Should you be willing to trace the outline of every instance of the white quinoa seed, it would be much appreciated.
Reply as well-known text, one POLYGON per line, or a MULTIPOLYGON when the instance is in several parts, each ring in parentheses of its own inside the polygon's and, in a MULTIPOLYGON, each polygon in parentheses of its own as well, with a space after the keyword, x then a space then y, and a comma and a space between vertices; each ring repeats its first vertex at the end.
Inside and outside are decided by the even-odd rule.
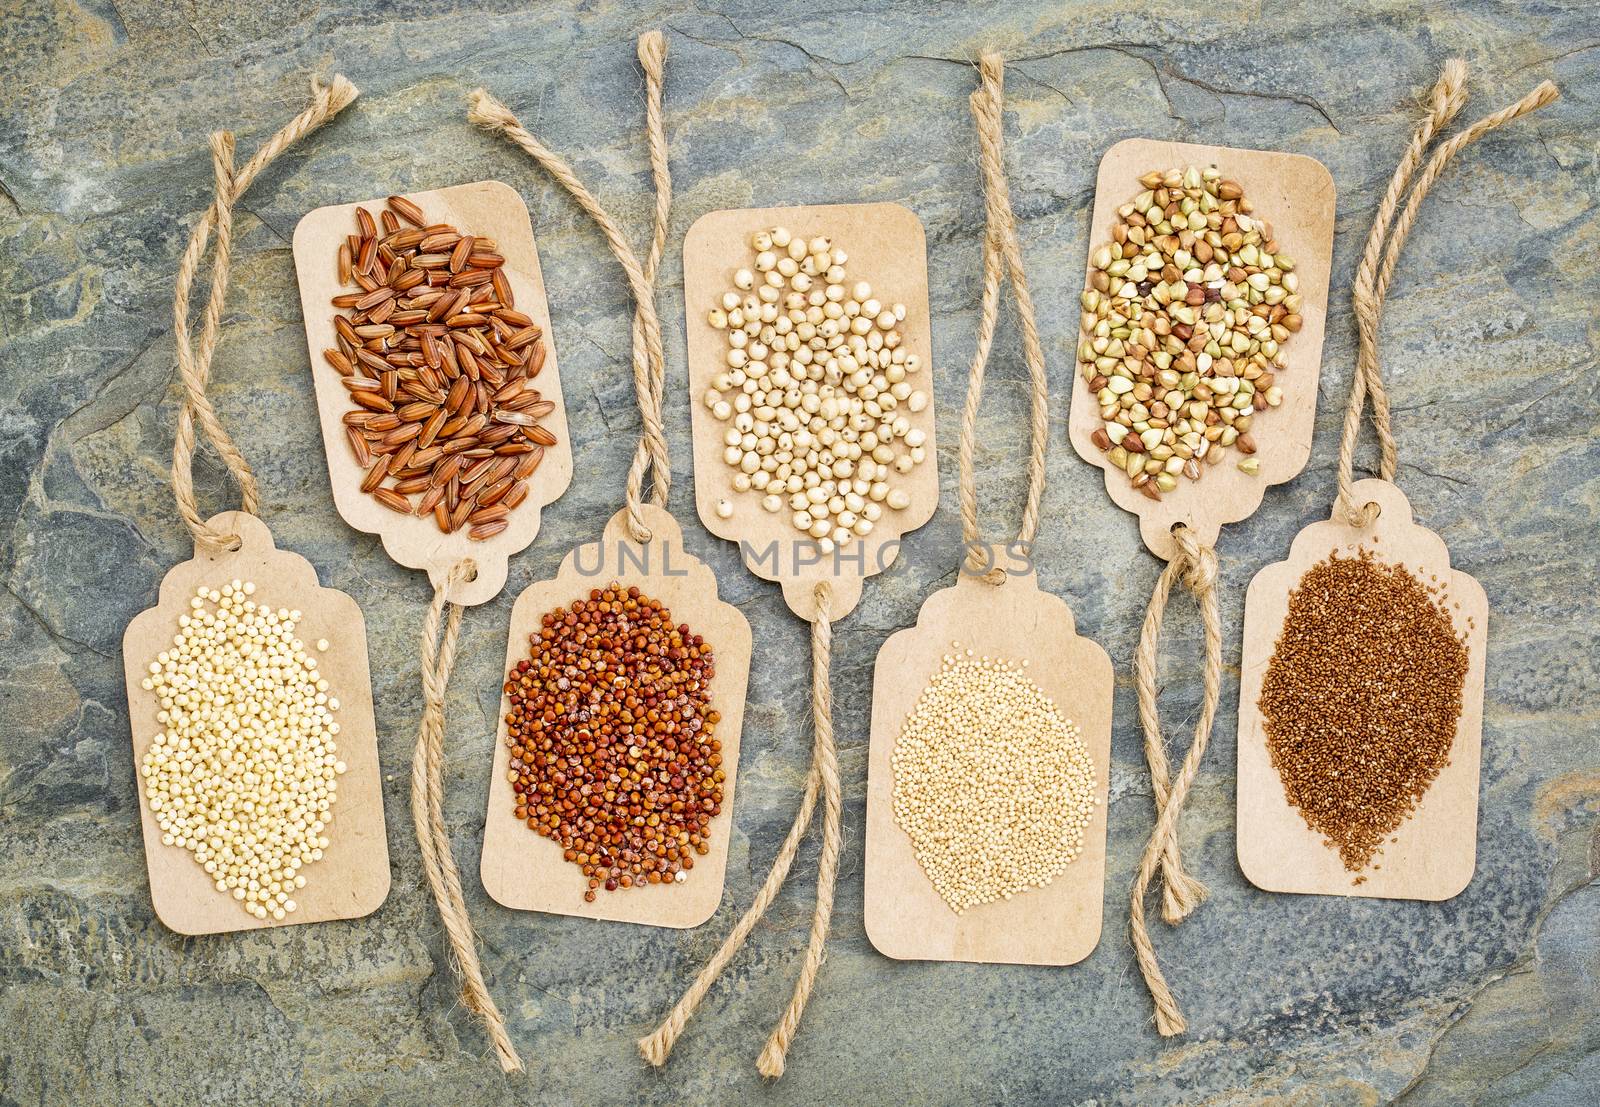
POLYGON ((846 253, 824 235, 808 239, 776 226, 751 236, 752 263, 733 274, 734 285, 707 314, 707 322, 727 340, 722 366, 701 399, 716 420, 724 424, 721 458, 733 471, 733 490, 758 496, 767 512, 786 513, 793 527, 827 552, 872 535, 886 505, 892 512, 909 509, 912 498, 902 486, 928 455, 927 433, 911 419, 930 407, 929 393, 920 387, 922 359, 906 349, 903 327, 907 308, 877 300, 869 282, 848 280, 846 253))
POLYGON ((938 893, 958 915, 970 908, 1049 885, 1081 852, 1087 828, 1099 803, 1096 772, 1080 731, 1024 672, 1026 665, 980 655, 955 643, 905 722, 893 752, 893 809, 896 822, 911 838, 916 858, 938 893))

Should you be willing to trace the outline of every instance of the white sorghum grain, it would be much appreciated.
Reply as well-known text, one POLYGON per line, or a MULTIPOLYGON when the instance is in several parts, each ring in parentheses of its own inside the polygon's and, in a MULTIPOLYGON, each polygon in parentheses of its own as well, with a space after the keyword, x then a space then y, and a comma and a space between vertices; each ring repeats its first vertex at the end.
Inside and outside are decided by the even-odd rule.
POLYGON ((339 726, 330 713, 339 705, 295 631, 301 613, 255 603, 253 583, 235 580, 220 589, 198 587, 171 646, 151 662, 141 687, 158 695, 161 730, 152 741, 140 764, 145 798, 167 844, 187 849, 213 880, 217 891, 232 895, 254 918, 282 920, 298 907, 293 895, 306 884, 302 868, 322 858, 339 776, 347 769, 336 747, 339 726))
POLYGON ((1047 885, 1079 855, 1098 800, 1095 768, 1078 729, 1025 673, 1026 665, 975 654, 955 643, 904 724, 893 752, 893 809, 896 822, 911 838, 916 858, 936 890, 956 913, 1047 885))
POLYGON ((723 436, 723 461, 735 471, 734 490, 762 494, 765 510, 778 512, 787 500, 793 527, 815 539, 825 552, 871 533, 875 520, 846 505, 850 497, 886 502, 892 510, 906 510, 912 500, 904 490, 890 488, 925 459, 927 430, 913 425, 911 417, 929 409, 929 394, 913 386, 922 359, 907 351, 901 326, 907 314, 904 304, 883 304, 866 281, 848 282, 846 254, 823 235, 807 239, 773 227, 751 237, 752 267, 734 273, 734 286, 706 316, 710 327, 723 332, 729 349, 702 400, 716 419, 729 425, 723 436))

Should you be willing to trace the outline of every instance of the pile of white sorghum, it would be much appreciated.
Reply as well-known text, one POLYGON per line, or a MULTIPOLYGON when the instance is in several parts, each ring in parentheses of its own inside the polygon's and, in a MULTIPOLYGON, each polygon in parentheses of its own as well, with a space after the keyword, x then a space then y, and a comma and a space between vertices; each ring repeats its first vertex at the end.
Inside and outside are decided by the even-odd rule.
POLYGON ((215 881, 216 890, 232 895, 255 918, 282 920, 298 908, 293 894, 306 885, 300 869, 322 858, 339 776, 346 770, 334 740, 340 729, 332 714, 339 706, 295 630, 302 613, 255 603, 253 582, 233 581, 220 589, 198 587, 170 648, 153 660, 141 687, 158 694, 160 731, 141 761, 145 796, 166 845, 184 847, 215 881))
POLYGON ((975 654, 955 643, 905 722, 893 752, 893 809, 896 822, 911 838, 917 860, 939 894, 958 915, 972 907, 1049 885, 1079 854, 1099 800, 1094 765, 1079 730, 1025 673, 1026 665, 975 654))
MULTIPOLYGON (((788 511, 794 528, 816 540, 824 554, 870 533, 885 509, 905 510, 912 500, 896 481, 926 459, 926 433, 911 418, 927 409, 930 397, 911 382, 922 368, 920 356, 906 352, 900 328, 907 308, 879 301, 866 281, 851 283, 846 272, 847 255, 826 236, 808 240, 776 226, 752 236, 753 268, 741 268, 707 321, 727 337, 726 363, 703 398, 714 417, 725 423, 724 460, 734 471, 735 492, 756 491, 769 513, 788 511)), ((731 517, 734 505, 726 497, 717 504, 719 517, 731 517)))
POLYGON ((1237 466, 1252 476, 1260 470, 1250 429, 1255 413, 1283 402, 1276 376, 1287 366, 1283 347, 1302 326, 1298 280, 1293 260, 1280 252, 1270 224, 1257 217, 1238 183, 1223 178, 1217 167, 1190 167, 1140 177, 1144 191, 1118 210, 1112 240, 1092 253, 1089 286, 1083 293, 1078 359, 1081 373, 1095 393, 1104 425, 1094 431, 1093 441, 1152 500, 1177 488, 1180 478, 1199 479, 1202 464, 1216 464, 1230 446, 1247 455, 1237 466))

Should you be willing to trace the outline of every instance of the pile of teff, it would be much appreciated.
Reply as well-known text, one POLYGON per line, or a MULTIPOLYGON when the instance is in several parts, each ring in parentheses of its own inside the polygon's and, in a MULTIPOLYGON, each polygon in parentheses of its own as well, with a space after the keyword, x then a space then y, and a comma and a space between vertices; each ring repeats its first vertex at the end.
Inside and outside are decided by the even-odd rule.
POLYGON ((1359 874, 1371 865, 1384 844, 1414 812, 1450 758, 1463 706, 1463 692, 1470 661, 1466 629, 1457 630, 1445 587, 1433 576, 1426 583, 1402 565, 1386 563, 1363 547, 1352 557, 1333 552, 1306 572, 1290 594, 1287 614, 1268 666, 1258 704, 1264 720, 1270 757, 1282 780, 1286 799, 1340 856, 1346 870, 1359 874))
POLYGON ((518 820, 561 846, 565 860, 579 865, 587 881, 584 899, 593 902, 599 890, 684 882, 697 854, 708 852, 710 822, 722 810, 724 778, 720 743, 715 734, 721 715, 711 707, 710 684, 715 672, 713 648, 685 624, 674 624, 669 608, 638 590, 614 582, 569 605, 546 613, 530 641, 530 657, 515 664, 506 681, 509 772, 518 820))
POLYGON ((350 446, 365 474, 360 488, 393 512, 431 517, 445 534, 465 530, 471 539, 483 540, 507 530, 509 513, 528 496, 529 479, 556 438, 541 422, 556 406, 532 386, 547 357, 541 328, 516 307, 497 244, 442 223, 428 224, 415 202, 394 195, 376 222, 366 208, 356 208, 357 231, 338 246, 339 284, 360 289, 335 295, 331 304, 350 313, 334 316, 337 348, 323 351, 356 406, 342 417, 350 446))

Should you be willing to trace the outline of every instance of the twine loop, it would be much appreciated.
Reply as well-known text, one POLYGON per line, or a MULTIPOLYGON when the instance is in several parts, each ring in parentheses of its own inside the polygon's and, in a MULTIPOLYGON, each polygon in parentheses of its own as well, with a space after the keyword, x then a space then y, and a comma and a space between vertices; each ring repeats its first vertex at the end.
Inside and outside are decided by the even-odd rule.
POLYGON ((662 417, 665 365, 660 323, 655 303, 655 282, 666 239, 671 200, 671 182, 662 114, 663 78, 667 47, 663 34, 652 30, 638 39, 637 55, 645 77, 647 140, 656 199, 650 247, 642 265, 616 223, 561 157, 542 144, 503 103, 481 87, 470 93, 468 120, 484 129, 502 134, 536 161, 563 188, 596 223, 625 274, 636 306, 632 326, 634 383, 641 417, 641 435, 627 476, 626 495, 629 534, 641 545, 653 537, 641 510, 645 477, 651 477, 650 503, 664 508, 670 488, 670 461, 662 417))
POLYGON ((833 588, 830 581, 820 580, 814 587, 815 613, 811 624, 812 670, 813 754, 797 814, 766 878, 750 906, 660 1025, 637 1043, 642 1057, 653 1067, 664 1066, 676 1042, 707 993, 742 946, 781 890, 812 820, 819 796, 824 798, 824 829, 810 939, 791 999, 758 1058, 757 1069, 764 1076, 775 1080, 783 1074, 787 1050, 796 1032, 825 954, 842 840, 842 798, 832 720, 831 661, 833 588))
POLYGON ((463 607, 448 600, 452 587, 475 578, 477 566, 469 557, 454 564, 436 588, 424 621, 420 657, 424 704, 413 761, 411 808, 425 876, 438 908, 448 943, 449 955, 461 980, 461 1002, 484 1022, 503 1072, 522 1072, 523 1064, 510 1039, 504 1021, 486 986, 476 948, 476 936, 465 905, 463 889, 443 815, 443 754, 446 694, 456 655, 463 607), (440 623, 447 605, 449 609, 441 641, 440 623))
POLYGON ((1416 181, 1397 219, 1394 214, 1431 140, 1460 112, 1466 101, 1466 64, 1459 59, 1450 59, 1427 97, 1425 114, 1412 135, 1379 206, 1352 287, 1352 306, 1358 329, 1358 355, 1340 440, 1337 502, 1339 513, 1351 527, 1364 528, 1376 521, 1381 510, 1375 502, 1356 504, 1353 492, 1354 457, 1366 401, 1370 395, 1373 425, 1380 445, 1379 477, 1392 482, 1397 472, 1397 454, 1387 393, 1383 382, 1378 343, 1382 308, 1403 246, 1412 229, 1422 201, 1450 160, 1461 150, 1490 131, 1554 101, 1560 94, 1555 84, 1545 80, 1522 99, 1472 124, 1435 149, 1416 181))
MULTIPOLYGON (((643 516, 645 478, 651 478, 650 503, 665 508, 670 487, 670 459, 662 420, 665 362, 659 318, 655 303, 655 283, 666 240, 671 201, 671 182, 662 114, 663 78, 667 48, 663 35, 653 31, 640 37, 636 51, 646 82, 646 126, 655 197, 651 241, 642 265, 614 220, 561 157, 542 144, 505 105, 481 87, 470 93, 468 119, 476 125, 501 134, 532 157, 578 204, 597 225, 626 276, 635 305, 631 329, 634 386, 641 417, 641 435, 627 474, 625 495, 628 534, 638 544, 648 543, 654 537, 643 516)), ((453 929, 451 934, 466 985, 467 1003, 484 1014, 504 1068, 522 1067, 504 1039, 503 1024, 481 984, 469 928, 464 948, 453 929)), ((446 914, 447 898, 440 898, 441 914, 446 914)))
POLYGON ((1194 911, 1207 896, 1207 888, 1183 868, 1179 844, 1179 818, 1208 745, 1220 695, 1222 670, 1222 641, 1217 583, 1220 571, 1214 550, 1201 542, 1187 526, 1179 523, 1172 531, 1177 551, 1158 579, 1145 617, 1135 661, 1136 687, 1157 819, 1143 854, 1130 897, 1130 938, 1139 967, 1155 1003, 1157 1028, 1164 1037, 1183 1032, 1187 1025, 1162 973, 1146 926, 1144 899, 1159 870, 1163 888, 1163 919, 1174 926, 1194 911), (1160 640, 1166 606, 1173 587, 1180 584, 1191 593, 1200 612, 1204 634, 1203 695, 1194 735, 1177 777, 1174 781, 1158 711, 1156 683, 1160 640))
MULTIPOLYGON (((977 418, 981 403, 983 379, 998 320, 1001 284, 1008 274, 1013 286, 1022 330, 1024 359, 1030 374, 1031 447, 1026 498, 1017 542, 1030 547, 1036 534, 1045 479, 1045 461, 1048 438, 1048 383, 1034 309, 1023 264, 1015 217, 1011 207, 1003 157, 1003 58, 997 53, 985 51, 980 60, 980 86, 968 98, 980 139, 980 163, 985 193, 984 281, 978 339, 971 366, 959 440, 959 501, 967 572, 978 573, 982 567, 974 467, 977 418)), ((994 565, 978 578, 991 585, 1000 585, 1008 578, 1005 569, 994 565)))
POLYGON ((359 94, 345 77, 337 74, 327 86, 312 78, 312 103, 264 145, 241 170, 234 171, 235 139, 230 131, 216 131, 208 137, 213 159, 214 199, 194 226, 179 265, 174 292, 174 336, 178 376, 184 390, 174 441, 171 476, 178 511, 200 547, 214 553, 239 549, 238 534, 221 532, 209 526, 200 512, 194 493, 192 466, 197 422, 241 490, 241 510, 256 515, 260 495, 252 470, 219 419, 206 392, 230 275, 234 205, 268 164, 306 134, 333 118, 359 94), (213 232, 217 236, 210 287, 197 348, 191 338, 189 317, 190 293, 213 232))

